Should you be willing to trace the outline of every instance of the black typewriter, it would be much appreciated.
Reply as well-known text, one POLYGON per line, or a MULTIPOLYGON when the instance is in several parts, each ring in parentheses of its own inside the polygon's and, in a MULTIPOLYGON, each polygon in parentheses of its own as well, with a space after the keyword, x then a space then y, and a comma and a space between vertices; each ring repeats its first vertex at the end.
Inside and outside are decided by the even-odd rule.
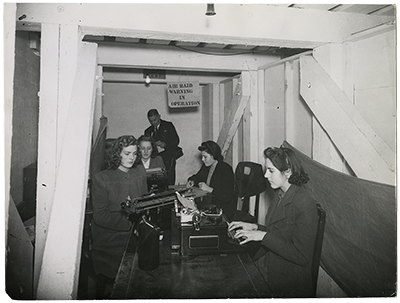
POLYGON ((187 191, 187 188, 178 191, 174 190, 169 190, 161 192, 161 193, 145 195, 140 197, 136 197, 132 198, 128 196, 126 199, 126 201, 121 203, 121 209, 122 209, 129 213, 134 213, 138 214, 143 213, 149 210, 154 209, 161 208, 165 206, 172 205, 176 199, 176 192, 183 193, 187 191))
POLYGON ((159 193, 167 190, 168 188, 168 176, 167 171, 163 168, 155 168, 151 169, 146 169, 146 174, 148 189, 150 193, 159 193))

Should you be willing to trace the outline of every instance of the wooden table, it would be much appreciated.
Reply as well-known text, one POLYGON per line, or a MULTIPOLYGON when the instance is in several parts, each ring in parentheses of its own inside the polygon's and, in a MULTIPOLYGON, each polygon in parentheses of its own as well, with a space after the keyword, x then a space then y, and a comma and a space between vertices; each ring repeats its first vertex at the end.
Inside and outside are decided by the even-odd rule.
POLYGON ((246 252, 223 254, 203 255, 183 257, 171 251, 170 231, 165 231, 163 239, 160 243, 160 265, 156 270, 144 271, 138 268, 138 256, 132 247, 127 249, 123 258, 115 283, 111 299, 193 299, 250 298, 266 298, 271 297, 268 286, 246 252))

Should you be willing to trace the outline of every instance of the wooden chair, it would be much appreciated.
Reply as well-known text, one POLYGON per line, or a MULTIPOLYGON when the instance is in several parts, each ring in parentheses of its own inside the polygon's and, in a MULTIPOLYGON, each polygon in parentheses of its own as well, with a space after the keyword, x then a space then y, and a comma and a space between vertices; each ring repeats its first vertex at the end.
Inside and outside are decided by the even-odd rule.
POLYGON ((318 277, 320 263, 322 248, 324 233, 326 217, 326 212, 322 209, 321 205, 317 203, 318 215, 319 216, 317 233, 316 238, 313 257, 311 270, 312 278, 314 289, 313 288, 314 294, 314 298, 316 295, 316 291, 317 287, 318 277))
POLYGON ((241 209, 236 211, 236 216, 241 216, 243 217, 236 219, 242 219, 247 220, 243 216, 245 215, 249 214, 250 208, 249 204, 250 197, 255 196, 256 198, 254 212, 254 216, 253 223, 257 223, 258 219, 259 207, 260 194, 266 190, 267 186, 267 181, 264 177, 263 169, 261 165, 253 162, 244 161, 238 163, 235 172, 235 188, 236 200, 241 199, 243 203, 241 209))

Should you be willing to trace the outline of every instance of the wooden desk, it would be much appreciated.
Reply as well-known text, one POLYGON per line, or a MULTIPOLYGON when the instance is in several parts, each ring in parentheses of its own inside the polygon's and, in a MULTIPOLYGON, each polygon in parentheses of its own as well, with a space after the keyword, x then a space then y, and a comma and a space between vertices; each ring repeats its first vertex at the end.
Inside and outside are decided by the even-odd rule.
POLYGON ((183 257, 176 253, 171 253, 170 231, 165 231, 164 237, 160 244, 160 265, 156 270, 144 271, 138 268, 138 257, 132 248, 127 250, 123 258, 115 283, 111 299, 188 299, 245 298, 266 298, 271 297, 269 288, 247 253, 243 252, 221 255, 204 255, 183 257))

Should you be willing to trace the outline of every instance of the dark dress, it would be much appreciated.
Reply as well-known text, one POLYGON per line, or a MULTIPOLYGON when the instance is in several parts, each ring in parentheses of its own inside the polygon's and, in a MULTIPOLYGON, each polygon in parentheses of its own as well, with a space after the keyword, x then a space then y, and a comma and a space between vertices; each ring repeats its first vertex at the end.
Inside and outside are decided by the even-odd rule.
POLYGON ((176 164, 176 160, 174 156, 177 150, 180 140, 179 136, 172 122, 161 120, 158 130, 156 132, 153 126, 148 127, 144 132, 144 134, 150 136, 156 141, 161 141, 166 143, 165 150, 159 153, 163 160, 166 168, 168 172, 169 185, 175 185, 176 174, 175 169, 176 164))
POLYGON ((126 173, 118 169, 101 171, 93 176, 92 190, 93 218, 91 226, 92 236, 92 255, 93 263, 96 274, 102 274, 113 279, 116 276, 123 254, 131 233, 132 222, 128 220, 127 215, 121 208, 121 203, 125 201, 128 194, 132 199, 143 195, 147 192, 146 173, 143 165, 138 165, 130 170, 126 173))
POLYGON ((302 187, 291 185, 277 207, 278 199, 277 195, 271 204, 266 217, 266 226, 260 225, 257 229, 267 231, 267 233, 262 240, 260 248, 253 258, 271 289, 274 297, 302 298, 313 296, 313 285, 311 277, 311 266, 318 224, 318 213, 316 203, 306 190, 302 187))
MULTIPOLYGON (((231 166, 227 162, 219 161, 213 173, 209 186, 213 188, 212 196, 213 196, 212 200, 214 204, 223 209, 223 213, 226 215, 229 220, 231 220, 233 216, 236 209, 236 204, 234 190, 234 174, 231 166)), ((210 168, 203 164, 199 171, 194 175, 187 179, 194 181, 196 187, 201 182, 206 182, 210 168)))

